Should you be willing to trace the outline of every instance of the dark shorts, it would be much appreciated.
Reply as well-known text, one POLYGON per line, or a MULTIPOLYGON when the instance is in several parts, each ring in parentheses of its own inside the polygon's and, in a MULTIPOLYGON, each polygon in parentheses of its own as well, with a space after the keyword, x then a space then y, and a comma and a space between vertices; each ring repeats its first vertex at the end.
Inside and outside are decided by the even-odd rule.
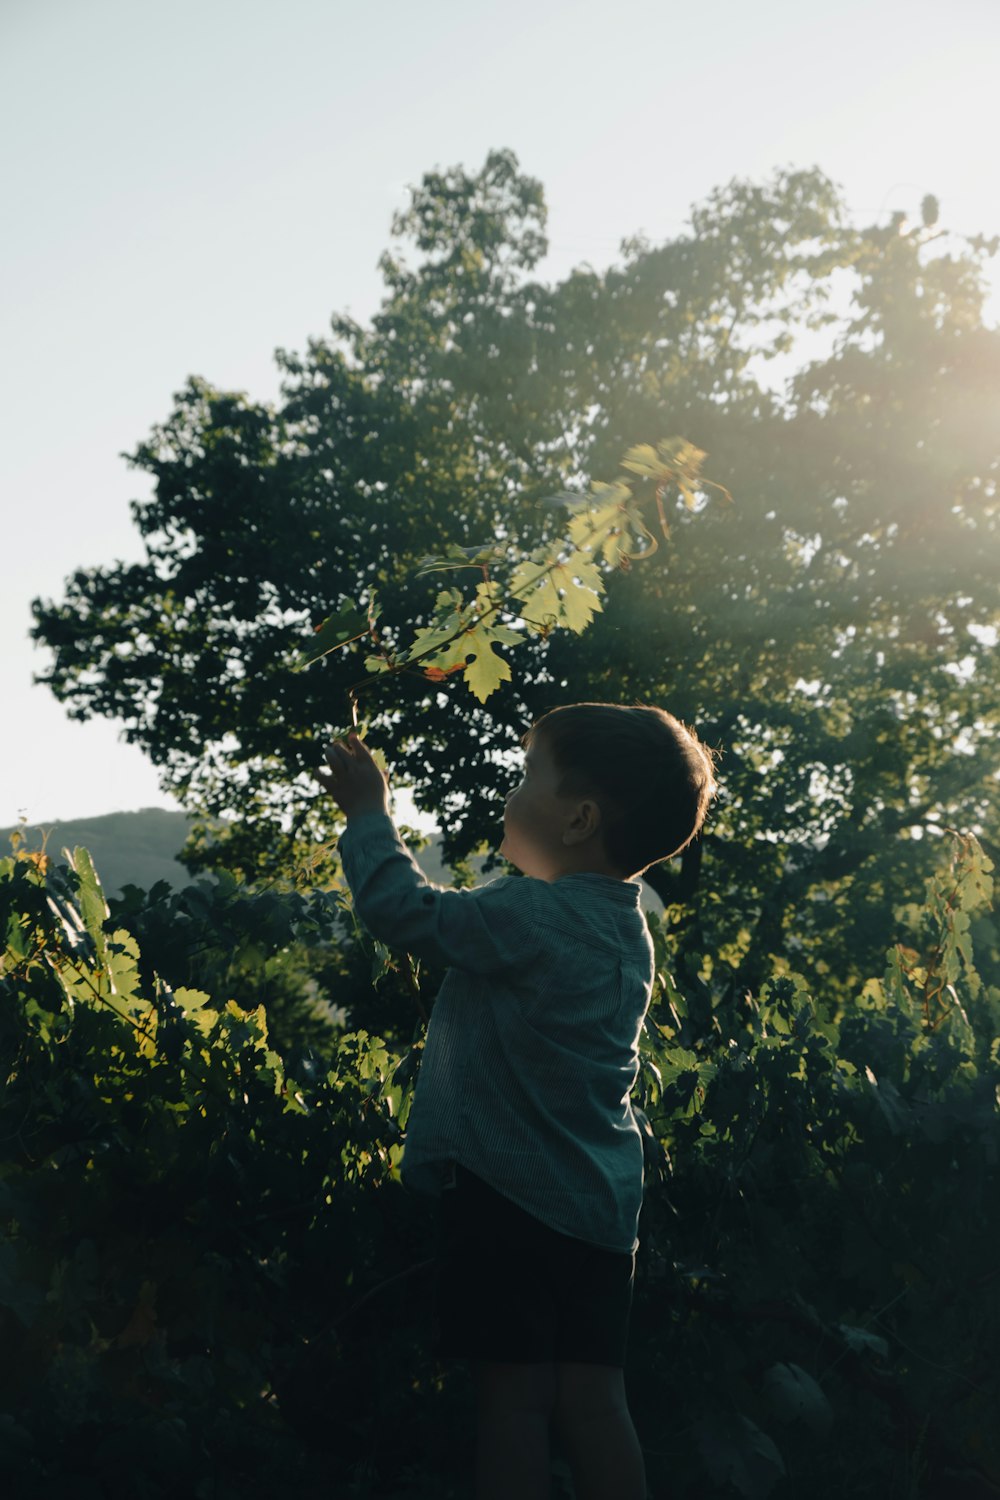
POLYGON ((439 1357, 507 1363, 579 1362, 624 1367, 635 1256, 601 1249, 553 1230, 500 1195, 473 1174, 457 1166, 455 1186, 442 1192, 436 1295, 439 1357))

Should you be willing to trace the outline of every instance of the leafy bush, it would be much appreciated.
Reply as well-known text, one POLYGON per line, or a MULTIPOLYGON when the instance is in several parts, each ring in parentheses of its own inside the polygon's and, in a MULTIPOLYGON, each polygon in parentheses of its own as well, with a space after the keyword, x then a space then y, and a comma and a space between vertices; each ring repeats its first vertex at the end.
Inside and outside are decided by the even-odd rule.
MULTIPOLYGON (((404 1046, 412 1015, 405 972, 390 973, 404 1017, 397 1046, 364 1029, 338 1030, 296 1010, 296 982, 286 984, 286 1056, 276 1050, 246 963, 228 972, 221 957, 256 942, 260 964, 282 958, 301 978, 307 954, 322 955, 333 1006, 359 995, 361 951, 338 926, 342 894, 248 889, 220 877, 178 894, 128 892, 111 917, 86 851, 77 850, 69 872, 23 852, 0 861, 0 1060, 5 1081, 0 1162, 0 1471, 7 1494, 112 1497, 301 1495, 444 1496, 465 1493, 468 1391, 430 1357, 429 1263, 435 1246, 432 1208, 400 1188, 398 1170, 419 1046, 404 1046), (195 989, 199 930, 219 987, 195 989)), ((979 981, 969 939, 971 917, 990 899, 989 862, 973 839, 958 840, 920 905, 899 913, 911 933, 848 1008, 823 1009, 791 971, 734 1001, 722 966, 689 952, 673 971, 675 909, 651 921, 659 967, 639 1090, 649 1156, 629 1379, 654 1495, 970 1496, 1000 1493, 995 1349, 1000 1329, 996 1264, 1000 993, 979 981)))
POLYGON ((955 840, 951 862, 928 882, 925 905, 904 910, 918 947, 891 947, 883 979, 870 979, 852 1005, 836 1014, 817 1006, 795 973, 777 977, 733 1007, 707 956, 671 976, 668 935, 654 920, 663 998, 653 1013, 643 1079, 653 1181, 647 1181, 637 1343, 634 1347, 635 1406, 666 1493, 702 1494, 707 1477, 744 1495, 951 1496, 1000 1494, 1000 1442, 994 1417, 1000 1393, 995 1351, 1000 1335, 998 1128, 1000 989, 985 989, 974 967, 969 935, 972 914, 989 899, 991 864, 973 839, 955 840))
MULTIPOLYGON (((37 1495, 48 1485, 86 1495, 272 1495, 291 1481, 306 1492, 331 1493, 331 1468, 344 1484, 381 1449, 390 1400, 398 1443, 438 1382, 436 1371, 393 1382, 384 1376, 412 1339, 413 1313, 395 1336, 380 1331, 375 1368, 364 1301, 369 1290, 426 1260, 427 1216, 406 1202, 397 1180, 408 1086, 383 1041, 364 1032, 337 1035, 327 1063, 302 1048, 295 1078, 269 1044, 265 1013, 145 974, 136 938, 112 922, 86 851, 78 850, 70 872, 29 857, 0 860, 0 919, 7 938, 2 977, 3 1153, 0 1181, 0 1316, 7 1355, 0 1379, 0 1459, 9 1492, 37 1495)), ((286 920, 302 911, 287 894, 286 920)))

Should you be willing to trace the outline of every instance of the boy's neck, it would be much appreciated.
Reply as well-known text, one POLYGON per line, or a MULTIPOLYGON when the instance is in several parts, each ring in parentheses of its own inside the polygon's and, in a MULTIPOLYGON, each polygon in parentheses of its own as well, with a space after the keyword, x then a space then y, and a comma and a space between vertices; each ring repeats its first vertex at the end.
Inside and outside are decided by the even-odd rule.
POLYGON ((555 863, 553 872, 545 877, 551 884, 568 875, 593 874, 626 882, 630 877, 611 864, 605 855, 579 849, 570 848, 565 851, 555 863))

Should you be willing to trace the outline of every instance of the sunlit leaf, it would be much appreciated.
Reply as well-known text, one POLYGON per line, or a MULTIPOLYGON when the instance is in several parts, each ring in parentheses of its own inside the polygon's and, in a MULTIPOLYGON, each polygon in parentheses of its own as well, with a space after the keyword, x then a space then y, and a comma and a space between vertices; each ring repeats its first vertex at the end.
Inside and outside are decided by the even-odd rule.
POLYGON ((642 477, 670 478, 671 469, 658 454, 655 448, 647 444, 639 444, 629 449, 621 462, 621 467, 642 477))
POLYGON ((492 649, 497 637, 496 633, 479 628, 464 637, 465 649, 469 657, 465 672, 465 679, 470 689, 480 702, 485 702, 501 683, 511 679, 511 671, 509 663, 492 649))
POLYGON ((69 850, 63 850, 64 856, 80 878, 80 888, 78 896, 80 912, 85 926, 95 946, 98 958, 103 962, 106 952, 106 938, 102 927, 109 915, 109 908, 89 853, 85 848, 77 847, 70 856, 69 850))
POLYGON ((126 1000, 130 1000, 140 986, 141 978, 139 967, 139 946, 134 936, 126 930, 117 930, 111 937, 107 962, 114 994, 126 1000))

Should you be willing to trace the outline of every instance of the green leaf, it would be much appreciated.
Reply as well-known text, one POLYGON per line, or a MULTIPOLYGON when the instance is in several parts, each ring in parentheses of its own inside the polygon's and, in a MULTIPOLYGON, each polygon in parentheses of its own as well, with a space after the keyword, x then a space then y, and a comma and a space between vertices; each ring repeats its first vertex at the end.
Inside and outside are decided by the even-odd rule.
POLYGON ((140 951, 136 938, 126 930, 122 929, 114 932, 110 940, 107 967, 111 982, 113 993, 127 1001, 131 1000, 139 987, 141 978, 138 963, 140 951))
POLYGON ((326 618, 315 630, 315 638, 309 650, 305 652, 293 664, 293 670, 301 670, 333 651, 344 646, 368 633, 370 626, 369 614, 361 612, 349 602, 334 614, 326 618))
POLYGON ((444 651, 425 662, 428 674, 439 673, 446 675, 461 668, 465 680, 480 702, 484 702, 502 681, 510 680, 510 665, 493 651, 493 642, 515 643, 522 639, 513 632, 500 627, 491 628, 485 624, 470 627, 444 651))
POLYGON ((577 553, 577 560, 560 566, 553 571, 552 580, 556 588, 560 590, 560 622, 574 633, 581 633, 591 622, 595 613, 603 609, 597 594, 604 589, 594 562, 581 560, 577 553))
POLYGON ((825 1439, 829 1434, 833 1420, 833 1410, 827 1397, 816 1380, 794 1363, 777 1363, 766 1372, 764 1383, 764 1393, 773 1411, 783 1421, 801 1420, 819 1439, 825 1439))
POLYGON ((204 1035, 208 1035, 218 1020, 219 1014, 212 1004, 211 997, 206 993, 192 988, 182 987, 172 991, 172 997, 204 1035))
POLYGON ((621 467, 643 477, 670 478, 672 472, 670 468, 657 453, 656 449, 647 444, 639 444, 629 449, 621 462, 621 467))
POLYGON ((623 507, 632 494, 627 485, 620 485, 609 495, 601 494, 597 505, 591 504, 579 510, 572 518, 567 529, 569 537, 580 550, 589 551, 606 550, 617 532, 621 529, 623 507))
POLYGON ((518 567, 513 574, 510 581, 511 596, 523 606, 525 620, 532 631, 546 630, 557 623, 560 610, 559 597, 550 574, 551 563, 541 566, 531 561, 518 567))
POLYGON ((465 606, 458 590, 442 591, 437 597, 435 619, 430 626, 419 629, 406 660, 418 660, 429 678, 442 678, 461 669, 468 685, 480 702, 484 702, 500 683, 511 676, 509 664, 494 652, 494 645, 519 645, 525 637, 509 627, 495 622, 495 610, 502 597, 499 587, 494 581, 478 584, 475 601, 465 606))
POLYGON ((889 1349, 887 1341, 881 1336, 873 1334, 866 1329, 841 1323, 837 1325, 839 1331, 849 1348, 856 1353, 866 1352, 876 1354, 883 1360, 888 1359, 889 1349))
MULTIPOLYGON (((498 639, 498 633, 480 625, 463 638, 467 661, 464 676, 470 689, 482 704, 502 682, 511 680, 511 670, 508 662, 493 651, 493 642, 498 639)), ((514 632, 507 632, 507 636, 513 636, 514 632)))
POLYGON ((373 988, 377 988, 380 982, 395 969, 396 965, 391 949, 384 943, 376 939, 372 939, 373 949, 370 977, 373 988))
POLYGON ((416 570, 417 576, 423 576, 433 572, 466 567, 483 567, 504 557, 504 549, 494 544, 481 544, 466 548, 452 542, 446 549, 444 555, 426 555, 419 560, 416 570))
POLYGON ((509 591, 521 604, 528 628, 534 632, 562 626, 578 634, 585 629, 601 606, 598 596, 605 588, 594 559, 581 551, 574 551, 567 559, 559 560, 548 557, 528 559, 517 567, 511 576, 509 591))
POLYGON ((15 912, 8 915, 5 938, 7 951, 16 962, 23 960, 29 951, 28 928, 27 922, 15 912))
POLYGON ((679 480, 684 479, 691 483, 699 478, 702 465, 707 455, 706 452, 684 438, 675 437, 670 439, 662 440, 657 444, 657 450, 671 474, 679 480))
POLYGON ((107 941, 102 927, 110 914, 105 896, 89 853, 85 848, 77 847, 70 856, 69 850, 63 850, 64 856, 80 878, 78 902, 84 924, 94 944, 98 961, 103 964, 107 951, 107 941))
POLYGON ((786 1474, 786 1468, 780 1452, 772 1439, 749 1419, 737 1413, 717 1413, 713 1416, 699 1419, 694 1426, 696 1442, 707 1471, 715 1486, 730 1485, 747 1500, 763 1500, 786 1474))
POLYGON ((420 661, 423 665, 443 666, 443 662, 434 655, 435 651, 446 651, 454 644, 453 639, 464 627, 467 615, 460 592, 456 590, 445 590, 438 593, 431 624, 417 629, 410 649, 400 659, 406 662, 420 661))

